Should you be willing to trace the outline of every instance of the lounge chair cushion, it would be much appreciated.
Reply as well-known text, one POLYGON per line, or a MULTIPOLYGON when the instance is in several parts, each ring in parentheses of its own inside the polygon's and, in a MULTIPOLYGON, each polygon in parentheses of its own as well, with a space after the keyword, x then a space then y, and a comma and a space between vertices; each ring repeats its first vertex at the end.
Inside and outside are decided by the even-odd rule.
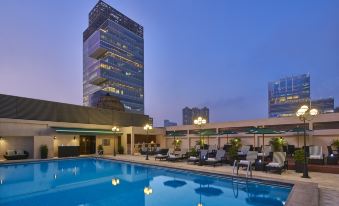
POLYGON ((267 165, 269 167, 282 167, 283 165, 279 163, 275 162, 272 162, 267 165))
POLYGON ((191 157, 190 155, 189 160, 195 160, 199 159, 199 158, 192 156, 191 157))
POLYGON ((321 155, 310 155, 310 159, 323 159, 323 156, 321 155))
POLYGON ((24 151, 22 150, 17 150, 16 153, 18 155, 24 155, 24 151))
POLYGON ((16 154, 15 150, 7 150, 6 154, 7 152, 7 156, 12 156, 16 155, 16 154))
POLYGON ((241 164, 245 164, 246 165, 250 164, 250 161, 246 160, 240 160, 239 164, 240 163, 241 164))
POLYGON ((205 161, 218 161, 214 158, 209 158, 205 161))
POLYGON ((170 153, 169 158, 176 158, 178 156, 171 154, 170 153))

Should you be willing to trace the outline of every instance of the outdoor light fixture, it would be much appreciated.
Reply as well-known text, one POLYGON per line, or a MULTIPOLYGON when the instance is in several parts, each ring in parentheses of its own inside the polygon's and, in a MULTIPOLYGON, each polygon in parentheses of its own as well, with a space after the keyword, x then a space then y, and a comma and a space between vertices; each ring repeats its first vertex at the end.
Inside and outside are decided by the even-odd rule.
POLYGON ((300 107, 296 113, 296 115, 304 124, 304 163, 303 178, 310 178, 308 174, 307 156, 306 153, 306 130, 307 128, 306 121, 310 121, 318 115, 318 110, 313 108, 313 109, 310 108, 306 105, 304 105, 300 107))
POLYGON ((115 126, 113 126, 112 131, 114 136, 113 143, 114 141, 113 150, 113 156, 116 156, 116 149, 115 151, 116 143, 115 145, 116 134, 120 131, 119 127, 115 126))
MULTIPOLYGON (((205 119, 200 116, 198 118, 194 120, 194 124, 198 126, 199 128, 200 144, 200 149, 204 149, 202 147, 204 146, 204 142, 202 140, 202 132, 201 130, 203 125, 206 124, 206 119, 205 119)), ((200 156, 199 159, 199 165, 202 166, 202 160, 200 156)))
POLYGON ((57 137, 55 136, 53 138, 55 141, 57 137))
POLYGON ((76 140, 76 136, 75 137, 74 135, 73 140, 76 140))
MULTIPOLYGON (((152 130, 152 126, 150 124, 146 124, 143 129, 145 130, 147 134, 146 138, 146 142, 148 142, 149 136, 149 130, 152 130)), ((149 150, 149 145, 147 145, 146 155, 146 159, 144 160, 149 160, 148 156, 149 150)))
POLYGON ((144 194, 149 195, 153 193, 153 191, 151 187, 149 185, 147 188, 147 185, 144 189, 144 194))
POLYGON ((112 185, 115 186, 116 186, 120 184, 120 180, 117 178, 113 178, 112 181, 112 185))

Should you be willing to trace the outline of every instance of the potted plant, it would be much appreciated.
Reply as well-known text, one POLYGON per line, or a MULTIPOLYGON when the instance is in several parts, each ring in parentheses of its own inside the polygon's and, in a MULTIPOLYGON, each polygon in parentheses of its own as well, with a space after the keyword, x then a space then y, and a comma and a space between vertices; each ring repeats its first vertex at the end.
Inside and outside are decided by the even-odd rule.
POLYGON ((339 139, 335 140, 333 140, 331 144, 331 146, 337 148, 335 149, 339 150, 339 139))
POLYGON ((295 162, 295 171, 298 173, 302 173, 304 168, 304 150, 300 149, 296 150, 293 157, 295 162))
POLYGON ((286 140, 284 138, 280 137, 274 137, 276 138, 271 138, 270 142, 269 142, 272 147, 274 153, 275 152, 279 152, 283 151, 283 146, 287 144, 286 140))
POLYGON ((229 164, 232 165, 233 165, 235 159, 236 161, 238 157, 238 151, 241 146, 242 146, 241 141, 241 139, 239 138, 233 138, 230 142, 231 146, 228 152, 229 160, 229 164))
POLYGON ((180 150, 182 142, 183 141, 179 139, 175 139, 174 141, 173 139, 172 145, 174 146, 174 150, 180 150))
POLYGON ((104 150, 102 145, 98 145, 97 150, 97 151, 99 155, 103 155, 104 154, 104 150))
POLYGON ((124 154, 124 147, 121 145, 119 145, 118 148, 118 153, 120 154, 124 154))
POLYGON ((195 148, 191 148, 189 152, 189 156, 195 156, 193 157, 198 156, 198 153, 196 149, 195 148))
POLYGON ((40 147, 40 151, 41 159, 46 159, 48 156, 48 149, 47 145, 41 145, 40 147))

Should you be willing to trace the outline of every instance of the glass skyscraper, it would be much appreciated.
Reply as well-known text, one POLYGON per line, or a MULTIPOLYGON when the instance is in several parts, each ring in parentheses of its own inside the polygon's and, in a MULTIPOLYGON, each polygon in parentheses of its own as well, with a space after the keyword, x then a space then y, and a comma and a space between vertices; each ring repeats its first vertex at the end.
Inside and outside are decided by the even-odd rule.
POLYGON ((120 100, 126 111, 144 114, 144 50, 143 27, 104 2, 100 0, 89 13, 89 26, 83 33, 83 104, 87 106, 92 106, 96 107, 101 96, 107 95, 114 96, 120 100))
POLYGON ((304 74, 302 75, 294 76, 283 78, 277 81, 269 82, 268 87, 268 93, 269 117, 280 117, 293 116, 296 112, 299 107, 300 106, 305 104, 309 105, 310 101, 310 74, 304 74))

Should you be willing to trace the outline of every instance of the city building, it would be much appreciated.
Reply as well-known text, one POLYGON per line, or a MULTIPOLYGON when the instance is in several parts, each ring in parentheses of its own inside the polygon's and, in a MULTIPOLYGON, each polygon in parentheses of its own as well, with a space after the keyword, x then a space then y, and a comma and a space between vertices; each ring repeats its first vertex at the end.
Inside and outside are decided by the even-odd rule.
POLYGON ((328 98, 313 100, 311 100, 310 93, 311 93, 310 86, 310 74, 301 74, 303 75, 294 76, 283 78, 277 81, 269 82, 268 87, 268 93, 269 117, 281 117, 294 116, 299 107, 306 104, 318 109, 319 113, 330 113, 334 112, 334 98, 328 98))
POLYGON ((339 113, 339 107, 336 107, 334 111, 334 112, 339 113))
POLYGON ((200 109, 196 107, 191 108, 187 107, 186 107, 182 110, 183 114, 183 125, 192 125, 194 120, 195 119, 199 117, 199 116, 204 118, 205 120, 206 118, 207 124, 209 121, 209 109, 206 107, 204 107, 200 109))
POLYGON ((97 107, 100 96, 104 96, 108 93, 111 96, 117 97, 123 105, 126 111, 142 114, 144 113, 144 50, 143 27, 107 4, 100 0, 89 13, 89 23, 88 27, 83 33, 83 105, 88 106, 97 107))
POLYGON ((314 108, 318 109, 319 113, 333 113, 334 111, 334 98, 326 98, 324 99, 312 100, 311 103, 312 108, 314 108))
POLYGON ((164 119, 164 127, 175 126, 177 126, 177 123, 175 122, 171 122, 171 121, 166 119, 165 121, 164 119))
POLYGON ((297 110, 301 105, 310 103, 310 74, 302 74, 302 75, 286 77, 273 82, 269 82, 268 87, 268 109, 269 117, 282 117, 293 116, 297 110))

